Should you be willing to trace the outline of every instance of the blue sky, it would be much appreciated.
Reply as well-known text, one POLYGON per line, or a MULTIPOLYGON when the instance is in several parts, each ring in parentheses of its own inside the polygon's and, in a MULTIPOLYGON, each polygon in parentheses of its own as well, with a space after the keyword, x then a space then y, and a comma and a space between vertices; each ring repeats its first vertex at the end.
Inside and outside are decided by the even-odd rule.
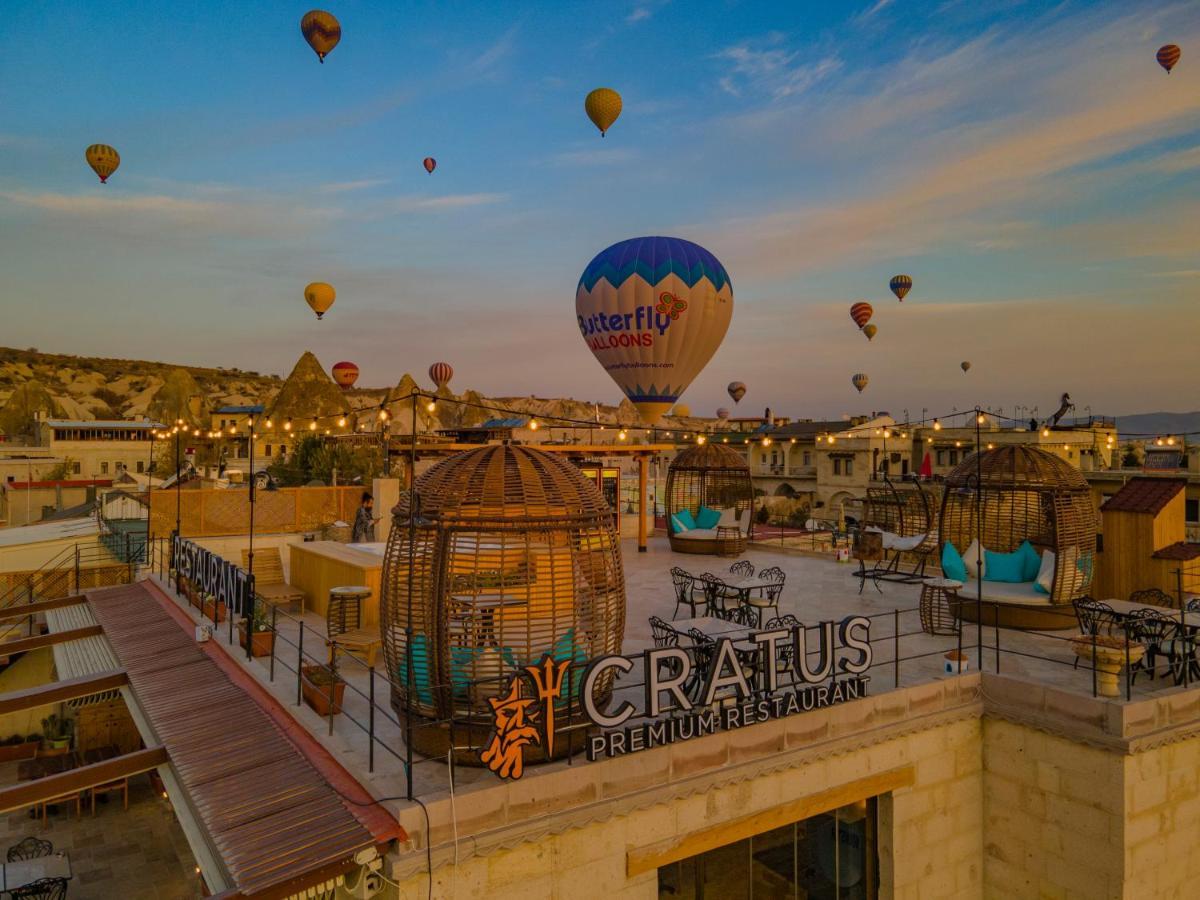
POLYGON ((579 272, 599 249, 625 237, 662 232, 699 241, 722 259, 734 282, 736 310, 726 342, 683 399, 697 412, 712 413, 734 378, 751 386, 743 406, 814 416, 876 410, 1051 404, 1063 390, 1098 412, 1196 408, 1200 276, 1200 4, 957 2, 768 3, 682 2, 382 4, 343 1, 326 7, 341 19, 344 38, 322 67, 298 33, 306 5, 160 2, 111 5, 10 0, 0 72, 0 262, 6 282, 3 344, 96 355, 152 358, 286 373, 303 350, 360 363, 363 384, 384 386, 441 358, 456 366, 455 386, 495 394, 565 395, 614 402, 620 395, 579 338, 572 309, 579 272), (583 115, 583 95, 604 84, 624 95, 624 114, 603 140, 583 115), (123 165, 106 187, 98 184, 81 157, 93 141, 117 146, 123 165), (312 279, 333 282, 340 299, 321 324, 304 307, 300 290, 312 279), (846 313, 859 297, 874 303, 879 336, 868 345, 846 313), (1170 77, 1154 64, 1155 49, 1170 40, 1184 49, 1170 77), (903 270, 916 284, 903 306, 887 292, 888 277, 903 270), (873 378, 862 398, 848 384, 859 370, 873 378), (420 168, 426 154, 439 160, 433 177, 420 168))

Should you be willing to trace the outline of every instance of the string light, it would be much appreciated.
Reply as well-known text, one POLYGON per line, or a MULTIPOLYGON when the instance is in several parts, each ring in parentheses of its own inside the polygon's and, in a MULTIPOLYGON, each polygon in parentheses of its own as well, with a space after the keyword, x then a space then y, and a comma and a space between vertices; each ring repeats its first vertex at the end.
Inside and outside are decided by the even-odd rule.
POLYGON ((317 420, 314 416, 309 425, 309 431, 316 431, 318 426, 317 420))
POLYGON ((933 425, 933 429, 936 431, 941 431, 942 427, 940 420, 935 418, 933 425))
POLYGON ((347 423, 344 416, 339 418, 338 422, 338 426, 344 428, 347 423))
POLYGON ((764 436, 762 443, 762 447, 769 447, 771 444, 771 438, 764 436))
POLYGON ((288 417, 285 422, 283 427, 285 431, 290 432, 292 429, 292 421, 290 417, 288 417))
POLYGON ((696 440, 698 445, 703 445, 706 441, 705 435, 698 435, 696 440))
POLYGON ((627 436, 627 432, 623 429, 618 433, 618 440, 622 441, 626 440, 627 436))
POLYGON ((386 421, 388 417, 388 413, 386 409, 381 408, 379 412, 378 417, 381 422, 386 421))
POLYGON ((427 411, 432 414, 436 411, 436 401, 431 400, 426 406, 427 411))
POLYGON ((1049 437, 1050 435, 1050 430, 1048 427, 1044 427, 1042 431, 1042 437, 1049 437))
POLYGON ((539 428, 539 422, 535 419, 531 419, 528 425, 529 429, 535 431, 539 428))
POLYGON ((1175 442, 1175 441, 1174 437, 1168 437, 1167 442, 1168 446, 1174 446, 1175 442))
POLYGON ((268 430, 273 430, 273 422, 269 417, 266 421, 265 425, 268 430))
POLYGON ((790 439, 790 443, 792 444, 796 444, 797 442, 797 438, 794 437, 790 439))
POLYGON ((980 413, 976 420, 978 424, 985 424, 986 418, 984 414, 980 413))

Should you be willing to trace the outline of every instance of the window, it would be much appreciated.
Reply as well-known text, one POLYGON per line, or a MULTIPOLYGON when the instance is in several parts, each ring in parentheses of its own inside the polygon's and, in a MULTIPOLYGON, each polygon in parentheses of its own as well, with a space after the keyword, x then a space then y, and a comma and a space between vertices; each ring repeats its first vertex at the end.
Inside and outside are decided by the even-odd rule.
POLYGON ((1185 499, 1185 520, 1189 523, 1200 523, 1200 499, 1185 499))
POLYGON ((74 462, 72 466, 72 470, 73 474, 81 474, 81 462, 74 462))
POLYGON ((102 461, 100 464, 100 474, 108 474, 109 470, 109 465, 107 461, 102 461))
POLYGON ((268 457, 272 456, 272 447, 270 444, 266 444, 265 447, 264 455, 268 457))
POLYGON ((144 473, 145 468, 145 464, 143 460, 138 460, 136 464, 136 473, 140 474, 144 473))
POLYGON ((949 450, 949 464, 953 466, 958 464, 958 459, 959 455, 957 450, 949 450))
POLYGON ((833 458, 833 475, 842 475, 842 458, 833 458))
POLYGON ((719 847, 658 869, 659 897, 665 900, 700 900, 704 898, 728 898, 732 900, 759 900, 763 898, 860 898, 870 900, 878 897, 878 850, 876 832, 876 803, 872 798, 719 847))
POLYGON ((844 474, 847 476, 852 476, 853 474, 854 462, 853 458, 847 458, 844 462, 844 474))
POLYGON ((940 449, 936 451, 936 461, 938 466, 942 467, 946 465, 946 451, 940 449))
POLYGON ((804 451, 803 456, 803 465, 807 467, 811 465, 811 455, 810 451, 804 451))

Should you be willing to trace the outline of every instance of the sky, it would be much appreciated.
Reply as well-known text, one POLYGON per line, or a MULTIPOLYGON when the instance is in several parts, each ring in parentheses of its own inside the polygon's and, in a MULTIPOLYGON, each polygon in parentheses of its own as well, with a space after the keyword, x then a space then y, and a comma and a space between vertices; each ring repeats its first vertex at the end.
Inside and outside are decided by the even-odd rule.
POLYGON ((573 311, 578 274, 599 250, 626 237, 663 233, 699 242, 722 260, 734 284, 735 313, 724 343, 682 398, 696 414, 713 414, 733 379, 750 387, 738 410, 817 418, 880 410, 917 417, 976 406, 1054 408, 1063 390, 1095 414, 1200 409, 1200 3, 861 0, 857 3, 616 0, 606 2, 332 3, 344 36, 321 66, 297 27, 308 5, 158 0, 120 4, 7 0, 0 72, 0 344, 87 355, 151 359, 286 374, 303 350, 361 365, 360 386, 386 386, 441 359, 455 366, 454 387, 494 395, 566 396, 615 403, 621 395, 580 338, 573 311), (583 114, 583 96, 599 85, 622 93, 624 113, 603 139, 583 114), (115 145, 123 163, 108 185, 100 185, 82 157, 94 142, 115 145), (302 287, 315 279, 335 284, 339 301, 321 323, 304 306, 302 287), (868 344, 847 315, 854 300, 870 300, 880 334, 868 344), (1183 58, 1169 76, 1154 61, 1157 47, 1178 43, 1183 58), (899 271, 914 277, 912 294, 898 304, 886 284, 899 271), (861 397, 849 383, 856 371, 872 378, 861 397), (439 161, 432 177, 420 165, 426 155, 439 161))

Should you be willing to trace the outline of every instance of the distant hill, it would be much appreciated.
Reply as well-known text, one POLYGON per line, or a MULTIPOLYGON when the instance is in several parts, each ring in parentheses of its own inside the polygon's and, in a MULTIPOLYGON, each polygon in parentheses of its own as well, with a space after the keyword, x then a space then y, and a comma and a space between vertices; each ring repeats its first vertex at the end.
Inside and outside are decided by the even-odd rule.
POLYGON ((1117 417, 1117 426, 1120 434, 1146 434, 1151 435, 1164 434, 1178 434, 1200 431, 1200 411, 1183 413, 1165 412, 1151 412, 1117 417))

